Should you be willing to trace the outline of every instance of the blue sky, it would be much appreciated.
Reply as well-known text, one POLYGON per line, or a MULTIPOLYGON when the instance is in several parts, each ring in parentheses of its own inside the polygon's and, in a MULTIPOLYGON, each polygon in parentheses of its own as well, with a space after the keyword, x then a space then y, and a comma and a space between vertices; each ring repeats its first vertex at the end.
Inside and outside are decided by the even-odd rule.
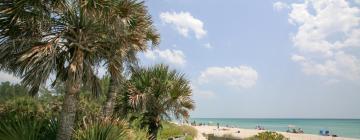
MULTIPOLYGON (((156 27, 161 35, 161 43, 158 48, 139 55, 142 65, 150 65, 158 63, 165 63, 182 72, 191 80, 196 109, 191 113, 192 117, 273 118, 360 118, 360 0, 266 0, 145 0, 156 27)), ((17 81, 15 78, 0 72, 0 81, 17 81)))
POLYGON ((161 0, 151 1, 146 2, 155 24, 161 35, 161 44, 158 49, 149 52, 141 56, 143 65, 149 65, 161 62, 166 63, 186 74, 192 83, 197 108, 191 113, 192 117, 226 117, 293 118, 360 118, 360 81, 359 40, 360 10, 358 1, 330 0, 315 1, 309 0, 287 1, 265 0, 226 0, 222 1, 212 0, 161 0), (306 13, 310 14, 312 19, 306 19, 310 17, 306 13))

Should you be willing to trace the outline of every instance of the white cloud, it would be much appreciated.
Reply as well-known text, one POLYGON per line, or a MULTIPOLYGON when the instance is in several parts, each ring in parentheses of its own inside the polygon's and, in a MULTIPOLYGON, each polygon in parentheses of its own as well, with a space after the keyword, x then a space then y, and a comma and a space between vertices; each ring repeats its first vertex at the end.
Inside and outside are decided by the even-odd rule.
POLYGON ((208 49, 209 49, 213 48, 211 44, 210 43, 206 43, 205 45, 204 43, 204 47, 208 49))
POLYGON ((157 58, 157 53, 156 55, 157 50, 152 51, 154 50, 149 50, 145 52, 144 55, 145 57, 149 59, 154 60, 157 58))
MULTIPOLYGON (((316 53, 320 53, 323 55, 331 56, 333 54, 333 50, 339 48, 349 46, 348 44, 352 42, 357 42, 359 38, 355 40, 359 33, 358 28, 360 20, 359 16, 360 12, 359 8, 354 7, 350 7, 348 3, 344 0, 324 0, 320 1, 316 0, 307 0, 303 3, 299 4, 292 4, 292 10, 289 15, 289 21, 295 24, 299 25, 298 32, 293 38, 294 45, 301 51, 306 52, 316 53)), ((358 47, 360 44, 357 44, 358 47)))
POLYGON ((144 53, 144 56, 149 59, 156 61, 163 61, 172 64, 182 66, 184 66, 186 62, 184 53, 180 50, 175 50, 167 49, 165 50, 148 50, 148 51, 144 53))
POLYGON ((225 85, 237 88, 249 88, 254 86, 255 85, 258 78, 258 73, 252 68, 248 66, 239 66, 237 67, 210 67, 206 69, 207 70, 201 72, 201 74, 198 79, 199 83, 201 84, 212 83, 221 84, 225 84, 225 85))
POLYGON ((292 56, 291 59, 301 65, 303 72, 309 75, 317 75, 349 79, 360 78, 360 63, 354 51, 349 51, 346 49, 351 48, 357 50, 360 48, 360 9, 357 7, 352 7, 346 0, 304 0, 304 2, 291 4, 291 10, 288 21, 298 27, 298 31, 292 38, 294 45, 298 50, 297 54, 292 56))
POLYGON ((206 35, 207 33, 203 26, 204 26, 203 22, 202 21, 198 19, 193 17, 189 12, 182 12, 178 13, 174 12, 163 12, 161 13, 160 14, 160 18, 162 21, 163 22, 169 24, 173 24, 178 32, 182 35, 186 37, 188 36, 189 32, 189 31, 193 31, 195 35, 196 38, 199 39, 206 35))
POLYGON ((276 1, 278 2, 273 3, 273 6, 274 10, 279 11, 283 10, 284 9, 288 9, 291 7, 289 5, 280 1, 276 1))
POLYGON ((3 82, 8 81, 12 83, 16 83, 20 82, 19 78, 13 76, 13 75, 0 71, 0 82, 3 82))
POLYGON ((324 60, 324 62, 318 62, 310 60, 304 59, 294 59, 295 58, 293 55, 293 60, 301 64, 303 72, 309 75, 310 75, 333 76, 338 77, 355 80, 360 78, 360 61, 354 56, 347 54, 343 52, 337 52, 334 56, 333 58, 324 60))
POLYGON ((306 60, 306 58, 300 55, 299 55, 296 54, 292 55, 291 59, 296 62, 301 62, 306 60))

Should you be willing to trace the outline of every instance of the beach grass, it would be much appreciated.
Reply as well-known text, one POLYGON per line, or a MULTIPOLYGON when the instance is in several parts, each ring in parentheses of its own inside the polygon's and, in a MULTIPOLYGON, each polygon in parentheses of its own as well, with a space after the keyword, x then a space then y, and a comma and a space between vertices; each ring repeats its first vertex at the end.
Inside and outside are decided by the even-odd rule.
POLYGON ((266 131, 264 132, 258 133, 257 135, 244 139, 247 140, 289 140, 289 139, 285 137, 285 136, 281 134, 276 132, 266 131))
POLYGON ((197 133, 197 130, 194 128, 190 126, 183 125, 179 125, 172 123, 164 121, 163 123, 162 121, 162 127, 159 133, 158 134, 158 139, 161 140, 167 140, 168 138, 180 136, 185 136, 185 139, 188 140, 192 140, 196 137, 197 133))

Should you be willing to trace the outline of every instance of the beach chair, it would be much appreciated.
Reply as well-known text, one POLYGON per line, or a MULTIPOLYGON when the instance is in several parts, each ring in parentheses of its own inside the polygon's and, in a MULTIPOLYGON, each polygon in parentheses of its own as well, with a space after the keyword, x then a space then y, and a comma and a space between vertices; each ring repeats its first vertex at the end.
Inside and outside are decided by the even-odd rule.
POLYGON ((330 134, 329 130, 326 130, 325 132, 325 136, 330 136, 330 134))
POLYGON ((319 134, 320 132, 320 135, 325 136, 330 136, 330 131, 328 130, 320 130, 319 134))

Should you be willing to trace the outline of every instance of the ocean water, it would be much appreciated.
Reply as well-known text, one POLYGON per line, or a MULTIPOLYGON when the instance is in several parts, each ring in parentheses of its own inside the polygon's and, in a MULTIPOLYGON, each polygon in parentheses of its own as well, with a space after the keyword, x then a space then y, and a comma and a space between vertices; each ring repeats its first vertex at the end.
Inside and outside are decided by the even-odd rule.
POLYGON ((220 126, 224 126, 228 125, 229 126, 242 128, 253 129, 258 125, 262 126, 267 130, 277 131, 281 131, 285 132, 288 128, 289 125, 294 125, 298 128, 303 128, 304 133, 311 134, 319 134, 319 130, 326 129, 330 131, 330 134, 335 134, 341 137, 358 138, 360 139, 360 119, 246 119, 240 118, 242 119, 232 118, 190 118, 191 122, 202 123, 211 125, 215 125, 220 124, 220 126))

